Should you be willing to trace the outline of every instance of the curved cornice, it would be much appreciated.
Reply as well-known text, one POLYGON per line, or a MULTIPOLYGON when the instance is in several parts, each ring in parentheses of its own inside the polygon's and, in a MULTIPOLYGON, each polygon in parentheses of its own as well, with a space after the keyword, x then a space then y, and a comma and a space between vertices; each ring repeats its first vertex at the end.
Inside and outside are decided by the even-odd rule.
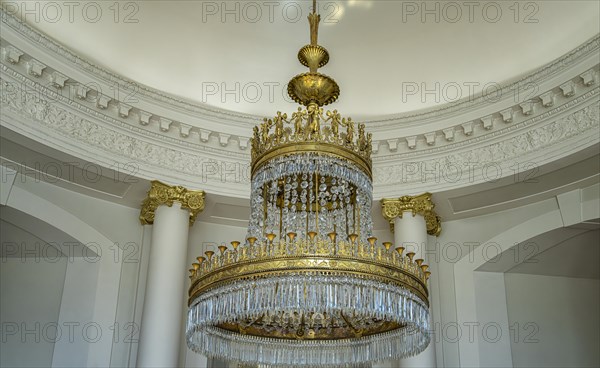
MULTIPOLYGON (((455 114, 463 114, 469 111, 487 107, 498 102, 514 105, 539 98, 545 91, 541 90, 549 80, 553 83, 551 79, 590 57, 597 59, 600 46, 600 35, 597 35, 568 53, 557 59, 529 73, 510 83, 493 83, 491 90, 488 94, 481 93, 463 98, 458 101, 427 109, 382 117, 368 121, 369 127, 386 128, 393 124, 407 124, 416 125, 434 119, 446 118, 455 114)), ((590 78, 591 76, 581 74, 583 78, 590 78)))
MULTIPOLYGON (((116 86, 131 86, 133 82, 94 65, 13 17, 2 12, 2 106, 2 125, 58 149, 100 164, 137 162, 140 177, 161 180, 226 195, 246 197, 248 193, 249 138, 252 126, 262 120, 255 116, 241 114, 180 100, 147 87, 140 87, 130 102, 126 93, 114 92, 116 86)), ((597 94, 599 37, 595 37, 572 52, 502 89, 501 97, 493 100, 485 96, 426 111, 387 118, 371 122, 369 127, 374 133, 374 172, 375 198, 398 195, 398 185, 402 185, 403 194, 445 190, 475 184, 490 179, 484 174, 474 175, 472 165, 506 165, 503 177, 528 168, 508 168, 506 162, 542 164, 598 143, 597 94), (424 168, 457 163, 463 166, 459 180, 441 179, 430 173, 419 179, 407 177, 408 164, 416 162, 424 168), (522 86, 534 86, 524 96, 522 86), (565 125, 576 125, 576 130, 565 129, 565 125)))

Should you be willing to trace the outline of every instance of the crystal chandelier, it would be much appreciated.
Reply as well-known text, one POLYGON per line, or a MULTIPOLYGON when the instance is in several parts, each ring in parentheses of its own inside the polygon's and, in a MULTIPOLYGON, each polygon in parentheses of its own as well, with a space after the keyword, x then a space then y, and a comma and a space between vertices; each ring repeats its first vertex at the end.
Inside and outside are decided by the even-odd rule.
POLYGON ((327 50, 316 43, 320 16, 313 11, 309 16, 311 43, 299 49, 298 60, 310 70, 293 78, 288 85, 288 93, 295 101, 304 106, 289 116, 281 113, 255 127, 252 140, 251 193, 251 214, 245 242, 233 241, 230 247, 220 245, 218 254, 208 250, 191 269, 186 335, 188 347, 203 355, 249 364, 276 366, 369 366, 371 362, 416 355, 429 345, 429 318, 427 280, 430 274, 421 259, 413 260, 414 252, 403 255, 404 247, 394 247, 388 241, 378 245, 372 234, 371 206, 372 202, 371 133, 365 134, 364 124, 356 124, 349 118, 343 118, 336 110, 324 112, 321 107, 337 100, 340 88, 332 78, 316 71, 330 60, 327 50))

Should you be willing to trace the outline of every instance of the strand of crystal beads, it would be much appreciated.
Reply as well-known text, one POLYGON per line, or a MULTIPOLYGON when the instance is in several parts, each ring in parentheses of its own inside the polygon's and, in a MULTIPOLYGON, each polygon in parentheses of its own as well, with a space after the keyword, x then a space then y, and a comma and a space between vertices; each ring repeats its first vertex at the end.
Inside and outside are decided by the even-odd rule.
MULTIPOLYGON (((251 194, 250 207, 250 213, 257 213, 262 206, 262 196, 260 192, 260 187, 252 190, 251 194)), ((252 236, 256 236, 261 230, 262 225, 260 222, 263 216, 251 216, 249 220, 248 232, 252 236)))
POLYGON ((291 179, 288 175, 288 177, 284 178, 283 185, 283 203, 281 214, 282 218, 281 219, 282 227, 281 225, 282 233, 280 236, 284 235, 290 230, 288 230, 290 223, 289 213, 290 209, 290 204, 289 202, 291 186, 290 181, 291 183, 291 179))
POLYGON ((347 210, 346 216, 348 223, 348 233, 352 234, 356 233, 355 224, 354 211, 354 207, 353 205, 348 203, 349 201, 349 197, 347 197, 346 200, 346 212, 347 210))
POLYGON ((267 214, 268 219, 268 223, 267 232, 270 233, 275 233, 279 228, 277 218, 277 216, 279 213, 276 202, 277 200, 277 194, 278 184, 277 180, 273 180, 269 183, 268 190, 268 196, 269 204, 267 214))
POLYGON ((266 313, 276 313, 293 311, 297 312, 296 308, 307 308, 324 312, 329 314, 340 311, 349 315, 356 315, 356 319, 376 317, 382 320, 413 324, 425 328, 428 323, 420 318, 427 314, 427 308, 417 295, 405 289, 398 289, 389 285, 348 276, 308 276, 303 274, 272 279, 262 279, 253 281, 251 291, 244 285, 229 285, 208 292, 194 301, 193 306, 200 314, 193 322, 200 325, 215 324, 233 321, 240 318, 257 318, 266 313), (305 291, 314 288, 310 293, 314 298, 304 296, 305 291), (412 307, 405 310, 398 308, 408 303, 412 307), (356 297, 360 295, 367 296, 367 302, 356 297), (379 303, 386 299, 391 303, 379 303), (228 303, 227 300, 235 300, 235 303, 228 303), (280 289, 280 293, 275 292, 276 287, 280 289), (414 315, 419 315, 419 319, 415 320, 414 315))
POLYGON ((313 153, 302 153, 278 157, 268 162, 254 173, 251 184, 253 189, 258 187, 262 187, 264 183, 293 174, 311 174, 316 172, 318 166, 318 172, 323 175, 335 177, 343 179, 364 190, 368 194, 371 199, 372 187, 372 183, 368 176, 354 165, 343 160, 328 156, 320 155, 313 153))
POLYGON ((429 314, 427 306, 411 291, 369 280, 347 276, 299 275, 254 280, 250 285, 230 284, 210 291, 196 299, 189 310, 186 336, 190 347, 194 350, 205 355, 252 363, 265 364, 312 366, 329 366, 362 363, 410 356, 421 352, 429 343, 429 314), (305 330, 310 325, 317 328, 326 328, 330 321, 310 321, 316 315, 338 316, 334 323, 343 324, 340 312, 350 317, 357 326, 373 323, 373 318, 383 321, 393 321, 405 327, 376 335, 332 341, 314 340, 287 341, 283 339, 257 337, 233 333, 214 326, 227 322, 243 322, 247 319, 249 324, 266 315, 286 314, 297 317, 278 320, 270 319, 274 328, 285 329, 291 323, 293 331, 297 330, 303 320, 305 330), (317 312, 300 318, 297 314, 302 310, 317 312))
POLYGON ((294 174, 291 183, 291 209, 292 217, 290 223, 293 227, 291 228, 294 229, 299 233, 298 236, 303 236, 304 231, 300 231, 305 228, 301 225, 305 223, 305 219, 302 212, 298 213, 296 205, 298 201, 298 194, 297 190, 298 184, 298 174, 294 174))
POLYGON ((335 231, 339 239, 347 239, 348 235, 354 233, 360 234, 360 241, 365 242, 372 232, 370 180, 361 170, 343 161, 330 157, 306 153, 277 158, 277 165, 271 163, 264 166, 255 174, 252 181, 251 220, 247 237, 263 238, 268 233, 278 234, 282 239, 290 230, 305 238, 308 231, 315 231, 322 238, 335 231), (353 194, 358 205, 352 208, 352 212, 340 211, 351 204, 353 194), (292 221, 282 216, 284 209, 279 208, 285 203, 290 204, 285 206, 285 213, 294 212, 292 221), (288 190, 291 194, 291 200, 287 202, 279 196, 285 196, 288 190), (356 184, 369 183, 365 190, 356 184), (267 200, 267 212, 260 204, 267 200), (260 218, 266 225, 263 231, 260 218), (299 213, 295 205, 300 202, 299 213), (279 229, 287 229, 279 235, 279 229), (352 232, 348 232, 350 223, 352 227, 352 232), (320 212, 314 213, 318 206, 320 212), (266 192, 266 198, 261 197, 266 192), (286 167, 288 171, 281 171, 286 167), (290 186, 286 185, 289 179, 290 186))

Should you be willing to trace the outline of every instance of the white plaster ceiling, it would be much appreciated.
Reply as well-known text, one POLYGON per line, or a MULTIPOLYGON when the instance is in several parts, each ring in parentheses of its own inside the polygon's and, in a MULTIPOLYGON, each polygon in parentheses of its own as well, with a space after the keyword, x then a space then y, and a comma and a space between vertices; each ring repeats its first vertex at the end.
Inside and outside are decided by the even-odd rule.
MULTIPOLYGON (((471 8, 464 2, 355 1, 319 1, 323 21, 319 43, 330 51, 332 61, 321 71, 337 79, 342 91, 337 109, 356 118, 369 118, 418 110, 454 101, 458 97, 469 97, 470 91, 479 96, 483 87, 511 81, 563 55, 598 33, 600 20, 600 1, 519 1, 481 2, 471 8), (439 82, 439 92, 409 95, 403 92, 403 82, 406 87, 434 90, 439 82), (424 6, 434 10, 423 22, 424 6)), ((308 42, 308 26, 305 16, 309 13, 310 1, 254 2, 232 1, 164 1, 79 2, 72 9, 60 2, 37 2, 3 1, 5 8, 85 58, 132 80, 183 98, 240 112, 271 116, 276 110, 293 111, 294 105, 284 99, 285 84, 293 76, 306 70, 296 59, 297 50, 308 42), (234 90, 239 82, 238 91, 226 94, 223 89, 234 90), (224 7, 233 10, 229 15, 224 12, 224 7)), ((108 96, 118 92, 121 98, 133 92, 122 88, 118 91, 105 91, 108 96)))

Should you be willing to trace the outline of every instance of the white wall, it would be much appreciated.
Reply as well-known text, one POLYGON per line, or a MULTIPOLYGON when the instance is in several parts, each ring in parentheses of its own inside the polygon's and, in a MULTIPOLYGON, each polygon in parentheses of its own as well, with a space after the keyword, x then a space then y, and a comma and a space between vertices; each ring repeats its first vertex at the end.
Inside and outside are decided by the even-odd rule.
POLYGON ((511 343, 513 367, 600 367, 600 280, 507 273, 505 277, 508 316, 511 329, 511 343))
MULTIPOLYGON (((600 213, 598 184, 559 195, 569 197, 568 201, 554 198, 492 214, 444 222, 442 234, 437 240, 434 253, 429 256, 434 282, 439 286, 431 291, 438 302, 433 305, 434 310, 438 309, 436 324, 436 340, 437 363, 439 367, 453 367, 512 366, 512 347, 507 339, 510 335, 510 325, 506 304, 502 302, 504 280, 496 275, 486 280, 484 273, 479 270, 482 266, 492 264, 495 272, 501 274, 525 261, 525 253, 517 251, 517 245, 539 235, 556 229, 599 218, 600 213), (483 330, 488 322, 499 323, 503 339, 489 344, 491 330, 483 330), (470 326, 473 322, 480 324, 471 333, 470 326)), ((588 318, 574 309, 583 324, 588 318)), ((541 303, 540 308, 546 307, 541 303)))
POLYGON ((35 258, 31 257, 11 257, 3 258, 0 262, 0 318, 2 326, 2 335, 0 359, 0 367, 51 367, 55 340, 66 337, 56 333, 67 265, 67 257, 35 258))
MULTIPOLYGON (((495 255, 496 248, 488 245, 488 241, 503 233, 516 234, 514 229, 530 219, 538 217, 557 209, 556 201, 550 200, 512 210, 481 216, 445 222, 442 223, 443 228, 441 236, 428 245, 429 259, 433 282, 438 285, 432 292, 431 298, 438 301, 431 306, 436 312, 435 330, 436 358, 438 367, 481 367, 479 344, 482 336, 482 329, 477 329, 471 334, 469 324, 479 321, 475 275, 480 263, 485 263, 486 259, 495 255)), ((514 245, 512 241, 500 244, 508 247, 514 245)), ((519 239, 526 240, 527 236, 519 239)))
POLYGON ((62 329, 59 322, 59 314, 68 261, 68 257, 60 251, 60 245, 70 240, 64 233, 43 224, 24 213, 0 206, 0 317, 2 328, 0 367, 46 367, 51 366, 55 342, 63 338, 62 329))
MULTIPOLYGON (((63 276, 49 274, 45 282, 57 282, 45 289, 58 291, 65 283, 73 286, 58 308, 61 317, 55 316, 53 321, 97 322, 101 324, 103 335, 101 341, 86 345, 87 351, 54 348, 54 355, 43 355, 41 366, 47 366, 48 359, 54 360, 54 366, 66 365, 68 357, 71 366, 107 366, 118 367, 135 366, 136 344, 146 273, 146 258, 149 242, 149 227, 141 227, 138 220, 139 208, 131 208, 100 200, 41 182, 32 183, 19 180, 10 192, 6 204, 32 213, 84 243, 96 241, 102 251, 100 259, 93 265, 67 263, 63 276), (85 302, 78 300, 84 296, 80 283, 87 285, 85 302), (63 360, 58 362, 56 352, 61 352, 63 360), (125 252, 122 247, 129 242, 131 246, 125 252), (79 308, 83 308, 88 314, 82 315, 79 308)), ((485 345, 481 338, 473 342, 469 341, 467 328, 463 322, 498 321, 502 316, 502 301, 498 294, 481 292, 496 290, 511 280, 493 278, 485 280, 477 270, 486 260, 483 251, 489 241, 497 241, 504 251, 511 249, 516 242, 565 225, 564 220, 571 211, 579 215, 577 220, 599 217, 597 186, 595 190, 582 191, 579 206, 565 209, 554 199, 489 215, 445 222, 441 238, 432 239, 438 245, 430 244, 428 257, 432 272, 431 287, 431 298, 436 327, 435 345, 439 367, 477 367, 503 362, 506 343, 485 345), (457 341, 452 338, 451 324, 458 325, 463 335, 457 341), (493 304, 499 308, 491 315, 488 304, 493 304), (480 246, 472 247, 473 242, 480 246)), ((190 264, 209 247, 233 240, 244 240, 246 228, 198 222, 190 230, 188 260, 190 264)), ((182 335, 180 366, 206 367, 206 359, 188 351, 182 335)), ((27 273, 27 265, 18 269, 2 264, 2 291, 19 290, 4 285, 6 281, 27 273)), ((513 355, 506 366, 521 364, 521 360, 531 361, 531 350, 522 353, 509 342, 509 354, 513 355)), ((519 314, 506 312, 510 300, 504 303, 504 334, 519 314)), ((391 240, 391 233, 381 230, 377 235, 382 240, 391 240)), ((590 311, 577 311, 577 315, 587 317, 590 311)), ((512 285, 508 285, 509 299, 513 297, 512 285)), ((30 317, 31 321, 42 321, 45 317, 30 317)), ((188 279, 186 269, 182 269, 181 277, 188 279)), ((182 298, 182 308, 186 309, 186 298, 182 298)), ((554 341, 553 350, 561 342, 554 341)), ((565 291, 576 288, 564 286, 565 291)), ((496 248, 489 248, 491 256, 496 248)), ((481 336, 482 330, 477 330, 476 335, 481 336)))
POLYGON ((462 323, 463 341, 472 338, 479 337, 479 347, 480 367, 510 367, 512 364, 510 338, 510 329, 506 307, 506 296, 503 273, 489 272, 476 272, 474 280, 475 284, 476 306, 476 317, 466 325, 464 320, 462 323))
MULTIPOLYGON (((61 290, 58 315, 54 318, 62 327, 65 323, 73 325, 73 340, 65 337, 56 341, 48 363, 47 358, 41 366, 70 367, 117 367, 136 366, 130 362, 130 357, 135 355, 135 343, 138 339, 140 310, 135 307, 140 304, 138 293, 139 286, 144 287, 145 276, 143 266, 144 242, 143 229, 138 220, 139 208, 131 208, 81 194, 33 179, 19 176, 6 199, 6 206, 26 213, 44 223, 62 231, 94 251, 88 259, 76 257, 66 262, 62 280, 47 289, 54 292, 61 290)), ((21 277, 18 269, 2 267, 3 292, 5 280, 21 277)), ((28 323, 43 322, 42 318, 30 313, 27 317, 28 323)), ((20 308, 20 304, 13 303, 11 298, 4 298, 14 308, 20 308)), ((19 353, 19 360, 26 361, 26 353, 19 353)), ((64 327, 63 332, 68 334, 68 327, 64 327)), ((18 293, 26 293, 22 287, 18 293)))

